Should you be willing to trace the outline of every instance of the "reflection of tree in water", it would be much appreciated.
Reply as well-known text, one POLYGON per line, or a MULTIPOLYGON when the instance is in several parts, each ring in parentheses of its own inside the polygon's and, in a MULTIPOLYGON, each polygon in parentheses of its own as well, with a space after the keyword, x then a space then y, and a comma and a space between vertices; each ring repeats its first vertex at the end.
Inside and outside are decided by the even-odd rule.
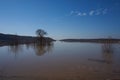
POLYGON ((102 47, 101 45, 102 49, 102 58, 104 59, 100 60, 102 59, 87 59, 91 61, 101 62, 109 64, 112 63, 113 59, 113 45, 112 47, 113 43, 102 43, 102 47))
POLYGON ((107 63, 112 63, 113 58, 112 60, 113 56, 113 48, 112 43, 105 43, 103 44, 102 45, 102 50, 103 58, 106 62, 107 63))
POLYGON ((108 64, 112 63, 113 59, 113 48, 112 43, 103 43, 102 46, 102 57, 103 59, 102 60, 98 59, 89 59, 87 60, 93 61, 107 63, 108 64))
POLYGON ((22 48, 20 44, 13 44, 12 46, 12 44, 7 47, 9 47, 9 51, 15 54, 15 57, 21 50, 22 52, 22 48))
POLYGON ((54 45, 52 41, 48 41, 40 43, 42 42, 40 41, 37 42, 29 44, 26 44, 26 48, 29 49, 31 48, 34 49, 35 52, 37 56, 41 56, 45 54, 47 51, 48 53, 52 51, 53 45, 54 45))
POLYGON ((103 44, 102 45, 102 51, 103 59, 104 59, 106 63, 105 62, 104 69, 105 69, 104 73, 106 77, 106 79, 110 79, 112 76, 111 77, 112 73, 113 69, 112 70, 113 58, 113 48, 112 43, 105 43, 103 44))
POLYGON ((103 79, 105 80, 109 79, 107 80, 111 79, 110 80, 113 78, 114 78, 113 73, 113 68, 114 70, 113 65, 113 54, 114 52, 113 43, 108 42, 110 43, 105 42, 107 43, 102 43, 101 50, 102 48, 102 59, 89 59, 87 60, 94 61, 100 63, 104 64, 102 65, 104 66, 100 68, 102 68, 102 71, 101 72, 103 73, 98 75, 102 76, 100 75, 104 76, 102 77, 106 79, 103 79))
MULTIPOLYGON (((37 56, 41 56, 47 52, 50 52, 52 50, 53 46, 53 42, 49 41, 41 44, 40 42, 39 42, 27 44, 24 45, 26 45, 26 49, 33 48, 37 56)), ((15 54, 15 57, 21 50, 22 52, 22 48, 23 46, 19 44, 13 44, 8 46, 9 52, 11 52, 15 54)))
POLYGON ((41 56, 45 54, 46 52, 50 52, 51 51, 53 47, 53 43, 51 42, 48 42, 44 43, 40 44, 42 43, 35 43, 34 45, 34 49, 37 56, 41 56))

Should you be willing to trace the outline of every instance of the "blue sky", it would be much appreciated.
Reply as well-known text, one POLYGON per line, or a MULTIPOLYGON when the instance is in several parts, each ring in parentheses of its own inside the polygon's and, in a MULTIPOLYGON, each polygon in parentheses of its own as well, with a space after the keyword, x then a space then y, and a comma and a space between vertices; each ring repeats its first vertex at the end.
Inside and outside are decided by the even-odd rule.
POLYGON ((48 32, 48 35, 46 35, 55 39, 72 38, 102 38, 106 37, 111 36, 115 38, 120 38, 120 0, 0 0, 0 33, 12 34, 25 35, 35 36, 35 31, 38 29, 43 29, 48 32))

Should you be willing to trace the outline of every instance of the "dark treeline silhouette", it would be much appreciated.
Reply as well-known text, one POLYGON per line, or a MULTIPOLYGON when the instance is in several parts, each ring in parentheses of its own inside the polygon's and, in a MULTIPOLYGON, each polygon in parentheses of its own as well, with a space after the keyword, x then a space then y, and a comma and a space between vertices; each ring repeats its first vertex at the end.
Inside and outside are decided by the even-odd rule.
MULTIPOLYGON (((40 37, 36 36, 38 37, 26 36, 21 36, 15 35, 5 34, 1 34, 0 32, 0 46, 8 45, 12 45, 23 44, 27 44, 34 43, 38 42, 38 38, 40 37)), ((42 43, 46 41, 53 42, 51 41, 56 41, 54 39, 47 37, 42 38, 43 42, 42 43), (43 41, 43 39, 44 39, 44 40, 43 41)), ((39 40, 39 42, 40 42, 40 41, 39 40)))

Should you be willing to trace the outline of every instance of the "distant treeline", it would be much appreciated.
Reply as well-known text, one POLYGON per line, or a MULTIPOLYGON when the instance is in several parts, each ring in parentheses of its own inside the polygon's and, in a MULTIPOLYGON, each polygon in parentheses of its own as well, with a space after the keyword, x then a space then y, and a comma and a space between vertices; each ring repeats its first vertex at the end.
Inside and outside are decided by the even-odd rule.
MULTIPOLYGON (((4 45, 13 44, 14 43, 15 44, 19 43, 20 44, 24 44, 36 42, 36 41, 38 38, 39 37, 26 36, 22 36, 9 34, 4 34, 0 33, 0 46, 4 45)), ((45 40, 51 42, 49 41, 54 41, 54 39, 48 37, 44 37, 45 40)))
POLYGON ((98 39, 63 39, 59 41, 70 42, 90 42, 103 43, 116 43, 120 42, 120 39, 116 39, 110 38, 112 39, 106 38, 102 38, 98 39))

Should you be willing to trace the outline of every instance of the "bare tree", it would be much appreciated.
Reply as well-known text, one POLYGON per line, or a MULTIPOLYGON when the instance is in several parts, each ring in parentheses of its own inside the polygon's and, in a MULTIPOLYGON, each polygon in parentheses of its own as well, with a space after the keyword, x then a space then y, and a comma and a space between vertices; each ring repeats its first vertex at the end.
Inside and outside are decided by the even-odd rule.
POLYGON ((36 35, 39 37, 44 37, 44 35, 47 35, 47 32, 41 29, 39 29, 36 31, 36 35))

